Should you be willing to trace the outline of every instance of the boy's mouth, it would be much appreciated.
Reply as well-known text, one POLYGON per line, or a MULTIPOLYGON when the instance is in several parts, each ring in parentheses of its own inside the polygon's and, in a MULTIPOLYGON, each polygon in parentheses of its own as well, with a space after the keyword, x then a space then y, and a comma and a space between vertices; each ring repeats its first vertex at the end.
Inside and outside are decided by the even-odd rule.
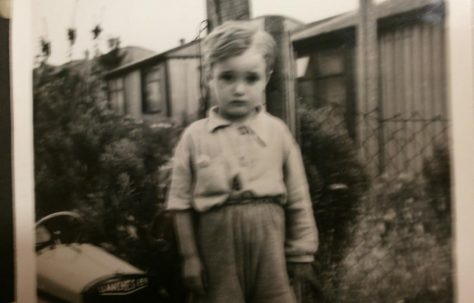
POLYGON ((230 104, 237 105, 243 105, 249 103, 245 100, 233 100, 229 102, 230 104))

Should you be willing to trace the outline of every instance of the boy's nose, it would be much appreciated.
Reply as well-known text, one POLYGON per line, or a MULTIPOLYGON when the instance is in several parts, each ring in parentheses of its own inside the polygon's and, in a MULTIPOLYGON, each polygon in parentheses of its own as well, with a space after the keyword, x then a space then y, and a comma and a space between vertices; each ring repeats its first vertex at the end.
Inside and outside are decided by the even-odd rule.
POLYGON ((239 95, 241 95, 245 93, 245 83, 242 81, 237 81, 234 87, 234 94, 239 95))

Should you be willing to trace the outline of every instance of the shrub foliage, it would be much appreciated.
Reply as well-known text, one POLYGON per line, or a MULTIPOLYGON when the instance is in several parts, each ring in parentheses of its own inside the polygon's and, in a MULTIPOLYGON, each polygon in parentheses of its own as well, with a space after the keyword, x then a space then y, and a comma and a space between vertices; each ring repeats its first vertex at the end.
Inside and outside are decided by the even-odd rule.
POLYGON ((369 177, 364 169, 366 163, 357 158, 357 149, 347 133, 342 113, 333 105, 316 110, 304 106, 299 113, 301 149, 303 153, 320 236, 320 247, 316 255, 315 270, 317 283, 312 292, 307 290, 303 302, 452 302, 452 272, 450 190, 450 167, 448 150, 444 147, 436 147, 431 157, 424 159, 423 176, 407 171, 395 177, 386 175, 369 177))
MULTIPOLYGON (((321 302, 332 302, 337 301, 337 292, 333 291, 339 287, 339 265, 352 239, 351 231, 354 227, 359 209, 369 184, 369 179, 362 162, 358 159, 357 150, 346 129, 343 116, 337 107, 329 106, 316 110, 303 106, 299 112, 300 130, 300 143, 305 163, 306 170, 309 182, 314 212, 319 232, 320 247, 316 255, 315 267, 319 288, 313 296, 321 302)), ((311 302, 313 298, 307 298, 306 302, 311 302)))
POLYGON ((116 114, 108 108, 107 102, 102 103, 97 97, 100 83, 95 77, 87 78, 80 74, 74 68, 49 68, 45 66, 39 71, 35 72, 34 91, 34 142, 36 193, 36 212, 38 217, 60 210, 76 210, 82 213, 89 222, 90 235, 92 242, 101 243, 113 252, 142 267, 147 267, 140 251, 150 250, 144 236, 163 198, 160 168, 169 161, 172 147, 179 130, 174 127, 153 127, 138 121, 116 114))

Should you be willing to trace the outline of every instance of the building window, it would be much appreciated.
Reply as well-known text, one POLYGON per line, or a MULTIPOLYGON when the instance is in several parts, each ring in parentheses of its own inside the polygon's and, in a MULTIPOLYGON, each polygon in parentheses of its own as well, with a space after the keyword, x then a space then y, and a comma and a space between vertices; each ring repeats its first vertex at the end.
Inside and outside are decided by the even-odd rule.
POLYGON ((346 77, 344 67, 344 52, 340 49, 331 49, 329 50, 321 51, 315 54, 313 58, 315 62, 314 66, 315 70, 314 76, 315 88, 316 106, 320 107, 331 104, 336 104, 345 106, 346 100, 346 77))
POLYGON ((143 71, 142 75, 143 79, 142 84, 143 90, 142 101, 142 105, 143 113, 160 113, 164 112, 165 108, 164 101, 164 95, 162 87, 163 86, 162 71, 162 66, 155 66, 143 71))
POLYGON ((317 109, 329 106, 336 108, 341 109, 346 121, 347 129, 351 137, 355 138, 355 99, 353 87, 354 85, 352 76, 353 72, 353 59, 354 53, 352 47, 344 45, 332 45, 330 46, 315 50, 303 57, 298 58, 297 65, 298 87, 298 95, 300 102, 317 109))
POLYGON ((109 81, 109 93, 111 106, 113 110, 119 114, 125 114, 126 112, 124 93, 124 82, 123 78, 116 78, 118 79, 113 79, 109 81))

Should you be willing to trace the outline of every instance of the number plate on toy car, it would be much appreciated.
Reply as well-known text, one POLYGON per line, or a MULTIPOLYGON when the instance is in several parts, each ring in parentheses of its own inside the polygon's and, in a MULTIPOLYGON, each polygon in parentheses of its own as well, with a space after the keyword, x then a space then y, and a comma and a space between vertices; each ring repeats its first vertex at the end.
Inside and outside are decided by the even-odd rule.
POLYGON ((147 287, 149 283, 147 278, 143 277, 143 278, 130 279, 111 281, 105 282, 107 283, 102 284, 97 287, 98 294, 103 295, 109 295, 126 294, 134 292, 147 287))

